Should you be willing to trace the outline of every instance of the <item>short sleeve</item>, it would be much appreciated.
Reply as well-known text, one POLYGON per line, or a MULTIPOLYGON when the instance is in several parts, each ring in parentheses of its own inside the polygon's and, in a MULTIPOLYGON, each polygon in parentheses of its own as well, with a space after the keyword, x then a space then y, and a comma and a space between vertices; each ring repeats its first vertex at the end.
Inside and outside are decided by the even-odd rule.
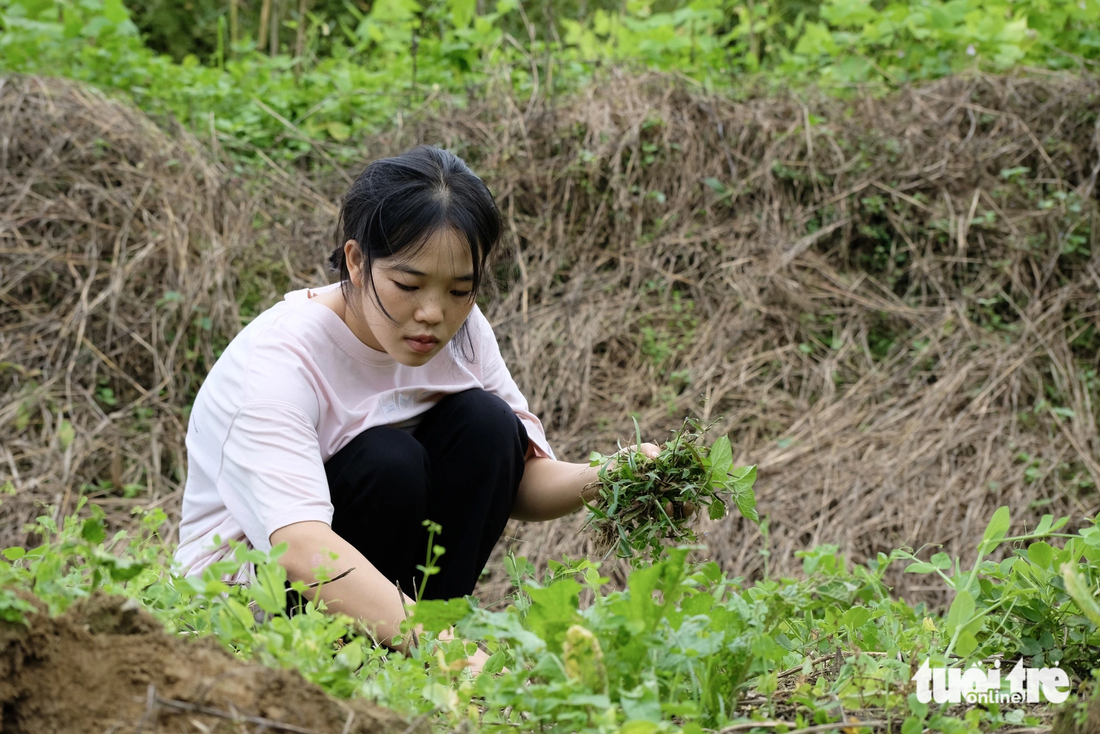
POLYGON ((291 404, 271 401, 245 403, 234 416, 223 447, 221 467, 215 484, 228 510, 238 522, 252 546, 265 552, 271 549, 270 536, 277 529, 297 522, 316 520, 331 525, 333 511, 316 429, 313 423, 301 409, 291 404))
POLYGON ((504 362, 491 326, 479 309, 475 307, 470 316, 477 335, 477 358, 481 364, 481 382, 486 391, 496 395, 508 403, 524 425, 536 455, 546 458, 556 458, 546 438, 544 427, 538 417, 529 410, 528 402, 517 386, 504 362))

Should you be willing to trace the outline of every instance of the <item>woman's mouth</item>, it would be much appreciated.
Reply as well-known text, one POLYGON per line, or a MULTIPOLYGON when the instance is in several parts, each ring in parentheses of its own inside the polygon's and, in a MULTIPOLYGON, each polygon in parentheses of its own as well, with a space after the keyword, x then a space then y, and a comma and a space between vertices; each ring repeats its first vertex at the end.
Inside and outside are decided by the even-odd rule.
POLYGON ((413 351, 421 354, 425 354, 433 350, 438 343, 439 340, 434 337, 428 336, 418 336, 416 337, 407 337, 405 341, 413 351))

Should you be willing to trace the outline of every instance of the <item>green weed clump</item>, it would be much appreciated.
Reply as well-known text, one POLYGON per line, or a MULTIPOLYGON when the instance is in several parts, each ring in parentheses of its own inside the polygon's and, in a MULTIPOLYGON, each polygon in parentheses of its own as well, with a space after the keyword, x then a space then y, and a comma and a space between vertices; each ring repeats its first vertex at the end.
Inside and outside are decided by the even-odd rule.
MULTIPOLYGON (((515 585, 510 604, 498 612, 485 609, 475 597, 418 601, 408 623, 426 630, 407 656, 377 644, 360 623, 309 601, 301 614, 287 615, 286 569, 277 561, 286 544, 265 553, 231 541, 233 553, 197 577, 178 574, 167 515, 159 508, 143 513, 130 530, 109 534, 103 509, 81 501, 75 514, 55 522, 53 506, 24 530, 39 544, 0 548, 0 630, 13 641, 35 614, 55 616, 96 592, 133 600, 165 625, 168 634, 213 639, 242 659, 277 668, 293 668, 333 696, 367 698, 434 729, 516 734, 694 734, 772 724, 789 730, 861 728, 855 721, 891 722, 890 734, 998 732, 1049 725, 1057 712, 1046 692, 1047 707, 960 702, 946 705, 922 703, 914 692, 914 672, 924 663, 962 674, 976 664, 988 671, 998 661, 1005 672, 1021 659, 1027 669, 1057 666, 1069 676, 1069 690, 1079 691, 1053 730, 1059 734, 1096 732, 1100 646, 1100 517, 1079 519, 1066 531, 1070 518, 1045 515, 1032 530, 1013 524, 1007 506, 996 510, 981 537, 974 562, 964 565, 958 556, 901 548, 854 565, 833 544, 802 550, 803 578, 764 579, 754 583, 726 575, 717 562, 692 563, 688 547, 668 550, 661 561, 633 569, 616 588, 591 559, 551 561, 539 580, 533 562, 507 555, 503 566, 515 585), (944 614, 894 597, 884 578, 897 561, 954 597, 944 614), (465 667, 477 642, 491 655, 476 678, 465 667), (226 584, 248 562, 256 572, 251 584, 226 584), (440 642, 438 632, 454 626, 457 638, 440 642)), ((705 451, 695 437, 695 449, 721 469, 722 439, 705 451)), ((1000 694, 1009 693, 1009 681, 1001 678, 1000 694)))
MULTIPOLYGON (((637 565, 641 562, 660 558, 665 545, 696 542, 697 538, 689 523, 694 515, 706 508, 710 518, 716 520, 725 517, 732 502, 744 517, 759 523, 753 487, 757 474, 756 466, 734 467, 730 440, 724 435, 707 448, 702 442, 707 430, 689 418, 653 459, 635 449, 608 457, 593 451, 590 457, 592 466, 600 466, 597 498, 586 506, 590 512, 585 525, 595 533, 597 552, 605 557, 613 552, 637 565)), ((636 447, 641 444, 640 431, 636 423, 636 447)))

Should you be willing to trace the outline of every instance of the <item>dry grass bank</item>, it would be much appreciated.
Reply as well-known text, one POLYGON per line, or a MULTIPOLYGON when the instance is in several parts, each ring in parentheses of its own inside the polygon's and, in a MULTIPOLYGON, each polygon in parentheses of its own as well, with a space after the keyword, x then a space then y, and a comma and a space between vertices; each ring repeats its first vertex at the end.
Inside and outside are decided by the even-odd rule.
MULTIPOLYGON (((487 180, 507 220, 500 283, 487 307, 510 365, 562 458, 578 461, 627 437, 635 411, 647 439, 663 437, 691 413, 729 433, 740 461, 760 464, 757 492, 762 515, 770 515, 771 570, 793 574, 801 548, 835 542, 856 561, 904 544, 934 543, 967 558, 994 508, 1008 504, 1019 529, 1045 512, 1082 517, 1100 510, 1100 441, 1096 429, 1100 335, 1100 249, 1096 186, 1100 163, 1097 79, 1055 77, 950 79, 881 99, 837 100, 793 95, 736 102, 698 94, 662 77, 612 77, 579 99, 515 101, 504 95, 364 142, 367 158, 426 142, 452 147, 487 180)), ((0 137, 4 159, 0 201, 8 215, 0 226, 0 390, 0 472, 11 474, 17 493, 0 506, 0 544, 11 543, 39 500, 70 510, 82 483, 111 481, 93 496, 121 515, 131 506, 179 507, 183 406, 245 309, 263 307, 285 289, 320 281, 343 178, 317 183, 271 166, 264 180, 235 181, 184 133, 167 135, 120 106, 60 82, 12 78, 0 90, 0 137)), ((578 516, 543 525, 515 525, 501 545, 538 561, 589 551, 578 516)), ((709 553, 733 574, 760 575, 763 541, 755 527, 731 520, 705 524, 709 553)), ((505 589, 498 563, 480 591, 488 602, 505 589)), ((923 596, 918 580, 894 576, 902 593, 923 596)))

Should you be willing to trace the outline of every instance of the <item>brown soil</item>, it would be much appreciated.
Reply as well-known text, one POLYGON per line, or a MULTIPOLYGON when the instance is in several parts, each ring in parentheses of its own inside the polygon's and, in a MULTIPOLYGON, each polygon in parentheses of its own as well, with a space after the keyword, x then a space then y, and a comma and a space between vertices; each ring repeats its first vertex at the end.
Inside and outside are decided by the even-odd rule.
POLYGON ((273 669, 243 662, 209 639, 189 640, 169 635, 151 615, 124 598, 96 594, 55 619, 43 612, 30 616, 30 627, 0 621, 0 734, 56 734, 66 732, 237 732, 248 731, 297 732, 406 732, 409 724, 401 716, 363 700, 337 701, 294 671, 273 669))
POLYGON ((1100 730, 1100 684, 1092 684, 1082 685, 1079 697, 1075 700, 1071 699, 1061 710, 1053 726, 1051 734, 1097 734, 1100 730))

